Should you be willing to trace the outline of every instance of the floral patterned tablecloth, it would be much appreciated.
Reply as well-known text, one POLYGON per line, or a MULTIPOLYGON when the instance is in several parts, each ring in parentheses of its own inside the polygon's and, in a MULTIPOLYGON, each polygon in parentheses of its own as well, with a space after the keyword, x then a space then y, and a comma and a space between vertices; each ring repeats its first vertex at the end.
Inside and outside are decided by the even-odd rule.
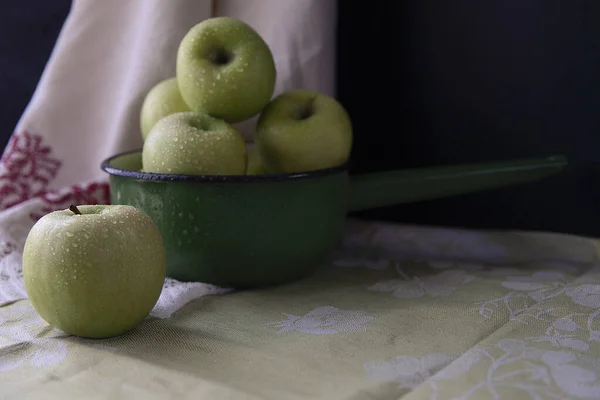
POLYGON ((268 289, 233 292, 217 292, 189 301, 168 317, 149 316, 138 328, 120 337, 107 340, 85 340, 68 336, 47 326, 37 315, 26 298, 0 306, 0 400, 9 399, 321 399, 338 400, 390 399, 600 399, 600 268, 598 264, 598 242, 591 238, 536 232, 483 232, 350 221, 342 244, 328 264, 307 279, 268 289))

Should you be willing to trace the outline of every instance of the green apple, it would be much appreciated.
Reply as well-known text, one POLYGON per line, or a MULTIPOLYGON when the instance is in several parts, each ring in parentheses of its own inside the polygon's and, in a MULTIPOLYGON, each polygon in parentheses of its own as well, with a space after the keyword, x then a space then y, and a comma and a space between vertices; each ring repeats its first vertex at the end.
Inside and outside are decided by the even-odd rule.
POLYGON ((258 120, 255 135, 255 140, 258 144, 266 173, 289 173, 316 170, 338 166, 347 162, 351 152, 353 140, 352 124, 348 114, 344 107, 335 99, 322 93, 306 90, 297 90, 283 93, 276 97, 263 109, 258 120))
POLYGON ((205 20, 192 27, 180 42, 176 60, 176 75, 183 100, 195 111, 202 111, 230 123, 237 123, 253 117, 268 103, 273 94, 276 78, 276 68, 271 50, 259 34, 247 24, 237 19, 229 17, 213 17, 205 20))
POLYGON ((142 164, 144 172, 175 174, 202 175, 244 175, 246 171, 247 155, 246 143, 240 132, 227 122, 199 112, 184 112, 170 115, 157 122, 150 132, 144 143, 142 153, 142 164))
POLYGON ((248 159, 246 171, 246 175, 257 175, 264 174, 264 169, 258 148, 255 144, 247 144, 247 153, 248 159))
POLYGON ((71 335, 90 338, 106 338, 120 335, 133 329, 151 312, 161 293, 166 273, 166 253, 161 234, 149 216, 133 206, 121 205, 82 205, 48 213, 39 219, 29 231, 24 248, 22 262, 24 284, 29 298, 34 308, 47 323, 71 335))
POLYGON ((179 112, 192 111, 182 98, 178 87, 177 78, 173 77, 162 81, 157 84, 149 90, 142 104, 140 115, 140 127, 143 141, 145 139, 153 126, 162 118, 171 114, 179 112))

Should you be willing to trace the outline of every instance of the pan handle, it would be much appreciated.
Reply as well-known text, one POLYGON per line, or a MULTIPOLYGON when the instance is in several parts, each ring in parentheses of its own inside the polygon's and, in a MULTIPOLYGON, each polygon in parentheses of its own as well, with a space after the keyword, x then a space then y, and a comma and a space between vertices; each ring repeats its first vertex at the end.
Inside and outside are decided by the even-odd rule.
POLYGON ((428 167, 351 175, 350 184, 349 212, 358 211, 388 206, 429 200, 476 192, 532 182, 560 172, 567 166, 568 162, 566 156, 559 155, 542 158, 535 158, 489 163, 479 163, 437 167, 428 167))

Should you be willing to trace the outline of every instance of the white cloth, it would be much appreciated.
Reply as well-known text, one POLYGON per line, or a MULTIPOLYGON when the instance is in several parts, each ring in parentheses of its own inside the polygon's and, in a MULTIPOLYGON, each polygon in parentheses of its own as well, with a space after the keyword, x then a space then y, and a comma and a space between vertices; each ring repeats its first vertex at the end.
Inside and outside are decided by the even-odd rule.
MULTIPOLYGON (((139 126, 139 114, 142 102, 149 89, 161 80, 174 76, 176 53, 179 42, 193 25, 211 16, 226 15, 239 18, 253 26, 271 47, 277 67, 277 81, 274 95, 295 88, 310 88, 332 95, 334 91, 336 0, 75 0, 31 101, 21 117, 0 161, 0 304, 26 298, 21 275, 21 253, 29 229, 42 214, 74 204, 109 203, 107 176, 100 168, 101 162, 109 156, 143 146, 139 126)), ((167 317, 188 301, 206 294, 217 293, 220 289, 200 283, 182 283, 168 279, 153 315, 167 317)), ((255 118, 237 125, 249 141, 253 131, 255 118)))

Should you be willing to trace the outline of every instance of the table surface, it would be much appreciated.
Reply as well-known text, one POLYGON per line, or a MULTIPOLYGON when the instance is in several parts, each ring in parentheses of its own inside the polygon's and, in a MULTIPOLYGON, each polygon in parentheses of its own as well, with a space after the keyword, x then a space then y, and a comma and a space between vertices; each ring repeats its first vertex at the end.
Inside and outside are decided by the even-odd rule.
POLYGON ((273 288, 204 296, 188 303, 169 318, 149 317, 133 331, 111 340, 86 340, 65 335, 43 322, 26 299, 0 306, 0 399, 197 399, 412 399, 600 399, 600 268, 598 264, 598 242, 594 239, 555 234, 526 232, 478 232, 351 221, 343 243, 327 266, 308 278, 273 288))

